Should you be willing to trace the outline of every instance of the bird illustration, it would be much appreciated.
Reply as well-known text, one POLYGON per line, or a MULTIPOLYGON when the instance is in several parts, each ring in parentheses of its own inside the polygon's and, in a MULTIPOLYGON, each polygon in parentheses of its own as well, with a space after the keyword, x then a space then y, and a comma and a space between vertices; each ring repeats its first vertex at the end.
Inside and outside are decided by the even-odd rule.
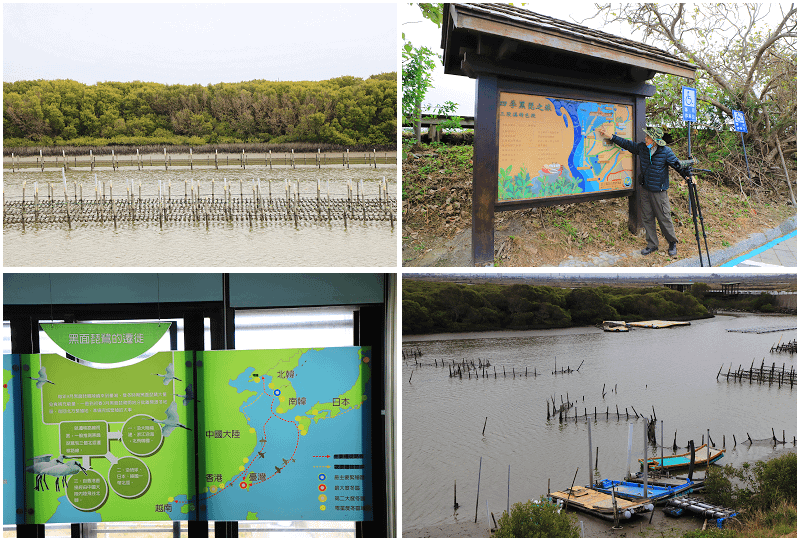
POLYGON ((36 385, 38 389, 42 389, 45 383, 56 384, 47 379, 46 371, 45 367, 41 367, 38 373, 39 378, 29 377, 30 379, 36 381, 36 385))
POLYGON ((164 377, 163 382, 164 387, 169 384, 171 380, 183 381, 175 376, 174 371, 174 362, 170 362, 165 371, 165 374, 153 374, 159 376, 164 377))
POLYGON ((277 473, 281 473, 281 468, 278 468, 276 465, 275 468, 277 472, 277 473))
POLYGON ((196 400, 191 383, 185 388, 186 395, 173 394, 177 397, 183 398, 183 404, 184 406, 188 405, 189 401, 196 400))
POLYGON ((151 418, 150 419, 162 425, 162 433, 164 437, 168 437, 177 426, 191 431, 192 430, 179 423, 179 418, 177 412, 177 405, 175 401, 173 401, 165 412, 167 416, 166 419, 162 420, 151 418))
POLYGON ((56 464, 46 469, 42 473, 42 475, 50 475, 56 477, 56 491, 59 492, 59 478, 61 478, 64 491, 67 487, 66 476, 77 474, 79 471, 83 471, 85 475, 87 472, 77 460, 70 460, 66 462, 56 459, 56 464))
POLYGON ((57 462, 64 458, 62 455, 53 460, 53 454, 48 454, 46 455, 42 455, 31 458, 33 464, 25 468, 27 472, 34 473, 36 476, 36 480, 34 490, 44 490, 40 487, 43 481, 45 489, 50 490, 46 483, 46 479, 43 472, 49 468, 55 466, 57 462))

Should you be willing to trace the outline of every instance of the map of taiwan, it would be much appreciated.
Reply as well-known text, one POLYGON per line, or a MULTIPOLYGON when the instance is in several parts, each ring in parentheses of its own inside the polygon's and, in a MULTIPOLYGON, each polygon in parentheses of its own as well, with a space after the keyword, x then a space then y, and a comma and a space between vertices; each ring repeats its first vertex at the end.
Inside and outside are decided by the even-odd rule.
POLYGON ((596 135, 596 130, 602 127, 627 139, 632 139, 632 106, 614 104, 587 102, 532 95, 501 92, 499 106, 499 148, 498 201, 522 200, 621 190, 632 187, 633 157, 596 135))

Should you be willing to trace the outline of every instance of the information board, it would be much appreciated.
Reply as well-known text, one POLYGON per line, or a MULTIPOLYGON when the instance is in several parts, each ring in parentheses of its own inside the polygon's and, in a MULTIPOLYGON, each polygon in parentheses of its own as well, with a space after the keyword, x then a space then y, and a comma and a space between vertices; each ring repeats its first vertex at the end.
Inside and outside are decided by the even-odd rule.
POLYGON ((4 357, 4 519, 6 523, 61 523, 170 520, 373 520, 370 444, 370 378, 372 365, 369 346, 308 349, 201 352, 163 352, 133 363, 89 364, 50 354, 4 357), (14 411, 14 398, 23 397, 21 409, 14 411), (12 450, 24 435, 24 456, 20 446, 12 450), (28 515, 15 514, 24 507, 28 515))
POLYGON ((24 393, 26 505, 35 512, 28 516, 27 523, 88 522, 138 520, 190 520, 190 507, 175 501, 177 494, 194 494, 194 410, 185 401, 187 383, 192 383, 191 352, 163 352, 131 365, 93 367, 53 354, 29 355, 29 363, 23 364, 22 383, 24 393))
POLYGON ((24 471, 21 455, 9 454, 10 444, 16 444, 20 442, 22 435, 22 417, 19 386, 20 366, 20 354, 3 354, 3 441, 5 445, 3 457, 3 523, 7 525, 24 523, 23 515, 17 512, 22 510, 23 499, 22 486, 18 484, 18 478, 24 471))
POLYGON ((202 403, 200 462, 205 487, 201 487, 200 504, 206 507, 208 518, 220 520, 372 520, 371 468, 369 424, 370 398, 368 385, 372 366, 369 347, 339 347, 335 348, 204 352, 200 383, 209 401, 202 403))
POLYGON ((629 140, 633 135, 632 106, 612 103, 601 103, 509 92, 500 92, 498 108, 499 153, 498 168, 498 203, 632 189, 633 161, 631 154, 603 139, 597 132, 600 127, 629 140))

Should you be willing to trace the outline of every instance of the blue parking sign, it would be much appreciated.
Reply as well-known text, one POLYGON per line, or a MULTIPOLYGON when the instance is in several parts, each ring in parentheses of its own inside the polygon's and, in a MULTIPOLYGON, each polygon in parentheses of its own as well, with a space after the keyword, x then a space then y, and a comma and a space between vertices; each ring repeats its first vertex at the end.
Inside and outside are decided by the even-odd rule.
POLYGON ((745 117, 743 112, 736 110, 732 110, 734 125, 734 131, 739 132, 748 133, 745 117))
POLYGON ((696 96, 696 89, 694 88, 684 86, 682 89, 682 99, 683 121, 690 122, 697 122, 696 96))

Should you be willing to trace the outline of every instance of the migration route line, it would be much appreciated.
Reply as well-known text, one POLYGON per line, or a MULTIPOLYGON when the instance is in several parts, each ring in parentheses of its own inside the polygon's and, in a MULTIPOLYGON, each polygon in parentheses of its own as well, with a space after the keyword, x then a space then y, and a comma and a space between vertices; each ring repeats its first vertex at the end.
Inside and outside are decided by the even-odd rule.
MULTIPOLYGON (((278 474, 283 467, 265 479, 251 483, 248 483, 246 479, 251 467, 256 460, 260 459, 259 453, 264 451, 266 443, 266 424, 274 417, 280 420, 294 425, 297 433, 295 447, 289 459, 284 463, 284 467, 291 461, 293 461, 299 445, 300 433, 300 429, 295 421, 284 419, 274 412, 274 406, 277 396, 268 392, 264 380, 262 376, 263 394, 271 398, 270 407, 271 414, 267 419, 262 427, 262 433, 263 437, 260 441, 262 445, 260 451, 255 451, 255 456, 240 474, 231 478, 231 484, 222 487, 219 491, 199 498, 199 500, 207 500, 212 497, 217 496, 229 488, 236 486, 243 490, 251 486, 266 482, 278 474), (242 479, 238 486, 233 483, 241 476, 242 479)), ((249 402, 245 407, 253 405, 263 395, 259 394, 256 398, 249 402)), ((183 501, 175 500, 175 503, 192 503, 189 501, 183 501)))

